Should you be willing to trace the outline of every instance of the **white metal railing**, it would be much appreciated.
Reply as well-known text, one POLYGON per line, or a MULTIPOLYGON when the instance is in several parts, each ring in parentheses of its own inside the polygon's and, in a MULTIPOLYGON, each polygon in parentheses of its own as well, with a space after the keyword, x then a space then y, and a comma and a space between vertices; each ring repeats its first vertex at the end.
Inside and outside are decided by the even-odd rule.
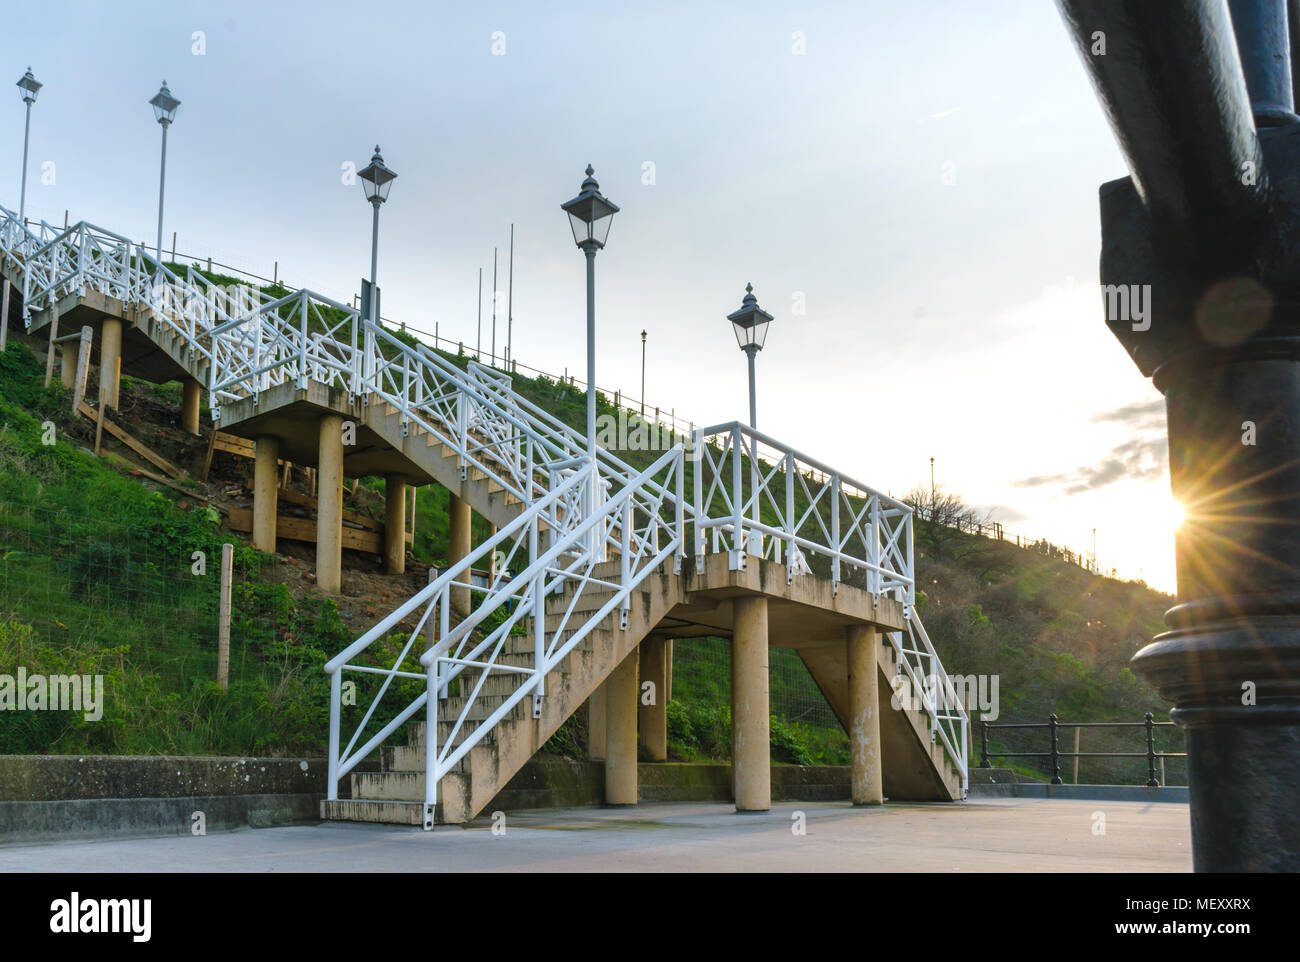
POLYGON ((931 743, 941 743, 945 753, 960 774, 963 799, 968 788, 969 717, 963 701, 940 660, 915 608, 909 606, 906 611, 907 631, 887 633, 898 659, 894 698, 909 697, 911 703, 906 706, 923 712, 927 718, 931 743))
POLYGON ((697 460, 694 476, 695 554, 704 555, 710 533, 716 550, 727 544, 734 568, 743 567, 749 554, 786 562, 788 582, 796 576, 806 553, 829 559, 831 580, 835 590, 850 572, 863 572, 862 587, 874 594, 891 593, 910 607, 914 600, 911 508, 739 422, 698 429, 692 439, 697 460))
POLYGON ((618 610, 620 630, 626 628, 632 590, 671 557, 680 566, 685 544, 683 449, 679 444, 590 513, 559 530, 548 528, 547 519, 565 498, 598 480, 592 464, 573 474, 325 665, 331 679, 328 797, 336 800, 339 780, 423 707, 425 714, 425 829, 432 829, 439 782, 523 699, 532 695, 534 717, 540 717, 547 675, 601 622, 618 610), (342 677, 345 670, 384 677, 383 682, 346 745, 341 747, 342 677), (422 691, 361 745, 357 744, 395 678, 424 679, 422 691), (354 663, 356 659, 400 624, 415 622, 398 657, 387 667, 354 663), (606 539, 588 537, 591 532, 611 533, 618 546, 617 571, 597 575, 596 566, 605 556, 589 547, 606 539), (479 591, 484 597, 453 629, 449 610, 455 589, 479 591), (485 588, 473 586, 472 569, 486 560, 492 565, 492 577, 485 588), (578 601, 593 588, 605 599, 597 608, 578 611, 578 601), (448 686, 459 678, 468 692, 451 701, 448 686), (420 673, 402 668, 419 648, 420 673), (557 596, 568 604, 548 613, 546 599, 557 596), (491 681, 504 682, 505 691, 484 691, 491 681))
MULTIPOLYGON (((634 504, 637 518, 652 498, 657 512, 679 519, 676 550, 685 553, 685 523, 692 522, 691 553, 700 559, 709 549, 728 552, 732 567, 743 567, 750 555, 785 562, 788 580, 807 570, 808 556, 825 559, 835 591, 846 578, 875 594, 892 594, 904 603, 910 631, 890 636, 910 677, 939 679, 938 690, 950 685, 914 610, 912 512, 907 506, 743 424, 723 424, 694 431, 674 477, 675 490, 600 447, 593 470, 583 435, 515 392, 508 374, 472 361, 463 370, 422 343, 411 345, 355 309, 304 288, 277 298, 252 286, 218 287, 191 266, 178 276, 143 246, 84 221, 60 231, 44 223, 32 230, 0 206, 0 254, 23 267, 24 313, 44 309, 65 295, 92 291, 150 309, 146 322, 173 334, 195 373, 206 380, 214 419, 219 423, 223 404, 258 396, 275 385, 316 381, 345 389, 352 398, 380 400, 398 409, 404 433, 414 424, 456 453, 463 480, 473 468, 499 483, 520 500, 520 514, 492 543, 530 518, 572 564, 595 563, 612 552, 624 558, 623 539, 638 530, 611 506, 634 504), (693 500, 687 504, 680 490, 687 460, 693 464, 693 500), (580 529, 589 540, 584 548, 573 540, 580 529)), ((937 696, 925 704, 932 730, 965 776, 965 709, 946 710, 937 696)), ((492 558, 484 544, 464 564, 492 558)), ((432 585, 397 611, 431 597, 432 585)))

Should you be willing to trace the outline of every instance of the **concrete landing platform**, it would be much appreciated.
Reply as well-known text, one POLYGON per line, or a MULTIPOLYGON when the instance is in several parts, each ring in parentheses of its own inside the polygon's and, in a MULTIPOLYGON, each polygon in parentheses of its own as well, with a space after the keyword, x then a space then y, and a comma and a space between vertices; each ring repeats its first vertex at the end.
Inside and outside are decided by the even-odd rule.
POLYGON ((387 826, 342 823, 249 830, 201 837, 58 843, 0 848, 0 872, 304 872, 396 871, 607 872, 1124 872, 1191 872, 1189 813, 1186 805, 1008 798, 976 800, 958 804, 897 803, 858 810, 845 803, 778 804, 770 813, 737 815, 730 804, 694 803, 643 804, 634 809, 570 808, 509 813, 495 835, 490 812, 466 826, 446 826, 431 833, 387 826), (801 812, 806 835, 794 833, 801 812), (1104 818, 1104 834, 1096 832, 1099 812, 1104 818))

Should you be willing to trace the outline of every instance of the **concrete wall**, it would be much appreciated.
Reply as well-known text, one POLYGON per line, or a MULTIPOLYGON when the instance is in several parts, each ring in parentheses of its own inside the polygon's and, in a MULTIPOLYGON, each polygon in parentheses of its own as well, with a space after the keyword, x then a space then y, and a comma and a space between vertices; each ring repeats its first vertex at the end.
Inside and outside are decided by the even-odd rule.
MULTIPOLYGON (((489 804, 484 812, 567 806, 600 805, 604 803, 604 766, 602 762, 591 760, 547 759, 528 762, 489 804)), ((726 764, 640 763, 638 767, 638 797, 641 802, 695 801, 733 802, 731 765, 726 764)), ((850 774, 848 766, 779 766, 770 768, 773 801, 848 801, 850 796, 850 774)))
POLYGON ((207 832, 317 820, 319 800, 325 795, 326 759, 124 756, 67 756, 0 756, 0 845, 52 840, 192 834, 193 813, 202 811, 207 832))

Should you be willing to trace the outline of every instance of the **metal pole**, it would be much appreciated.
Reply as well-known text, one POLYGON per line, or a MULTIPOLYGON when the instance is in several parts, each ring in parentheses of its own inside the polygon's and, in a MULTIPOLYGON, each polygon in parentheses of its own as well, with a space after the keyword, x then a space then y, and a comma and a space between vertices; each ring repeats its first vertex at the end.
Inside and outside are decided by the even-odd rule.
MULTIPOLYGON (((371 269, 371 284, 369 308, 371 326, 377 326, 379 322, 377 275, 377 253, 380 201, 377 195, 373 201, 371 269)), ((371 347, 374 336, 372 330, 366 330, 362 345, 362 376, 368 378, 370 374, 370 363, 371 347)))
POLYGON ((1156 759, 1154 741, 1154 730, 1153 713, 1148 712, 1144 715, 1147 744, 1148 768, 1148 780, 1146 784, 1148 788, 1155 788, 1161 786, 1156 777, 1156 759))
POLYGON ((479 273, 478 296, 477 341, 476 346, 476 358, 481 358, 482 324, 482 309, 481 299, 482 289, 482 278, 483 270, 480 266, 479 273))
POLYGON ((494 261, 492 291, 491 341, 491 347, 490 364, 495 367, 496 320, 497 267, 497 248, 494 247, 494 261))
MULTIPOLYGON (((750 460, 751 490, 754 501, 754 521, 761 521, 761 513, 759 491, 758 452, 758 441, 755 437, 751 443, 750 460)), ((751 344, 746 350, 748 362, 749 390, 749 418, 751 428, 756 429, 756 385, 755 362, 757 347, 751 344)))
POLYGON ((510 243, 508 277, 508 310, 507 343, 505 356, 506 368, 509 372, 513 361, 512 348, 512 306, 513 284, 513 240, 514 226, 512 222, 510 230, 510 243))
POLYGON ((989 722, 981 720, 981 762, 979 767, 987 769, 991 767, 988 751, 988 740, 989 722))
POLYGON ((746 351, 748 359, 749 393, 749 420, 751 428, 756 429, 756 398, 755 375, 755 360, 756 350, 751 346, 746 351))
POLYGON ((33 103, 29 100, 26 105, 26 112, 21 190, 20 199, 20 212, 19 223, 25 226, 25 195, 27 174, 31 108, 33 103))
MULTIPOLYGON (((595 246, 587 246, 584 250, 587 261, 587 430, 588 452, 590 459, 595 463, 597 450, 596 441, 595 351, 594 273, 595 246)), ((595 504, 593 496, 592 507, 594 511, 595 504)), ((595 479, 593 474, 593 488, 595 479)))
POLYGON ((646 331, 643 330, 641 334, 642 350, 641 403, 641 417, 644 421, 645 409, 645 381, 646 359, 646 331))
POLYGON ((168 123, 162 123, 162 142, 161 155, 159 205, 156 250, 157 261, 161 264, 161 247, 163 224, 166 151, 168 123))
POLYGON ((377 275, 377 249, 379 218, 379 203, 377 199, 372 203, 373 209, 372 234, 372 245, 370 278, 372 287, 371 296, 371 321, 376 320, 374 311, 375 305, 374 289, 376 285, 377 275))
MULTIPOLYGON (((587 303, 587 437, 590 474, 587 495, 587 516, 593 515, 599 506, 598 497, 599 484, 596 433, 595 340, 595 314, 594 305, 595 291, 594 268, 596 248, 593 244, 583 248, 586 257, 587 303)), ((591 551, 593 555, 599 556, 603 538, 603 525, 597 524, 590 529, 591 551)))
POLYGON ((1050 756, 1052 772, 1051 784, 1058 785, 1063 783, 1061 778, 1059 762, 1060 758, 1058 732, 1058 718, 1053 712, 1049 717, 1049 726, 1051 746, 1050 756))

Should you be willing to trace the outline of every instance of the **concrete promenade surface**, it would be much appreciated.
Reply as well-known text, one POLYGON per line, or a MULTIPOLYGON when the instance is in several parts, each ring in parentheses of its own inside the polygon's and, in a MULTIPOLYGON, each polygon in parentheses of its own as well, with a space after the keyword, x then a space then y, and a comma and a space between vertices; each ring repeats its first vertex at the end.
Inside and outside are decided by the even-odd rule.
POLYGON ((490 815, 465 826, 443 826, 431 833, 379 825, 328 823, 177 837, 0 846, 0 872, 337 872, 372 871, 691 872, 808 872, 1191 872, 1188 808, 1183 804, 1015 799, 979 799, 957 804, 890 803, 880 808, 854 809, 846 803, 784 803, 763 814, 736 814, 729 803, 653 803, 630 809, 570 808, 509 813, 503 834, 493 834, 490 815), (793 834, 795 811, 806 815, 806 835, 793 834), (1105 834, 1093 834, 1098 811, 1105 815, 1105 834))

